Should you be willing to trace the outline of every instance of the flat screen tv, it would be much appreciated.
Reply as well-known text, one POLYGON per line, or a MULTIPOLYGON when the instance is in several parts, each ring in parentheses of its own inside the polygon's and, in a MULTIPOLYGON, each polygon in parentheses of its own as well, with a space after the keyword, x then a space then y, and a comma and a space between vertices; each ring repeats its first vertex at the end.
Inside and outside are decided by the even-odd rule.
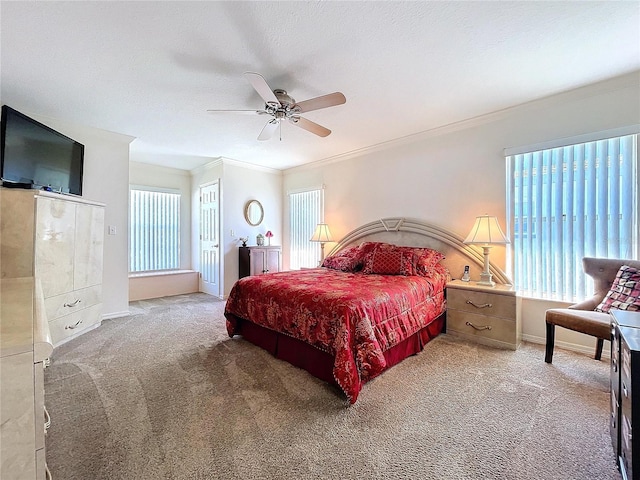
POLYGON ((82 186, 84 151, 84 145, 5 105, 2 107, 1 126, 1 167, 0 174, 3 186, 44 189, 56 192, 78 195, 82 195, 82 186))

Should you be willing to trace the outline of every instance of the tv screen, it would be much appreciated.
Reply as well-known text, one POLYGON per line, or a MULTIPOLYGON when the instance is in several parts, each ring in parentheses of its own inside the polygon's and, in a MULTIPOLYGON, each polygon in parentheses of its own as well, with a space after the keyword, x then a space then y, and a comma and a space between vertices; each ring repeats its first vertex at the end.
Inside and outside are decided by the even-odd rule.
POLYGON ((2 108, 1 145, 1 176, 4 186, 29 185, 33 188, 41 188, 57 192, 82 195, 82 184, 84 149, 83 145, 5 105, 2 108))

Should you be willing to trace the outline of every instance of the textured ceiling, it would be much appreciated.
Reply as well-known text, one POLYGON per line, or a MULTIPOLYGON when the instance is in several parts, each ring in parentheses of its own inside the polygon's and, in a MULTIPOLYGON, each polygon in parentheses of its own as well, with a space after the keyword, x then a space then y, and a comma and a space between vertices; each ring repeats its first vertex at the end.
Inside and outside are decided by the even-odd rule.
POLYGON ((1 41, 1 100, 19 110, 133 136, 132 152, 161 165, 191 169, 213 157, 223 157, 280 169, 328 158, 498 110, 640 69, 640 2, 508 2, 4 2, 0 3, 1 41), (329 128, 334 133, 323 139, 287 123, 282 126, 282 140, 256 141, 267 118, 259 115, 207 114, 206 109, 261 109, 264 103, 242 75, 246 70, 262 73, 271 87, 285 89, 298 101, 337 91, 345 93, 347 104, 304 114, 306 118, 329 128), (176 161, 176 155, 207 158, 182 158, 176 161))

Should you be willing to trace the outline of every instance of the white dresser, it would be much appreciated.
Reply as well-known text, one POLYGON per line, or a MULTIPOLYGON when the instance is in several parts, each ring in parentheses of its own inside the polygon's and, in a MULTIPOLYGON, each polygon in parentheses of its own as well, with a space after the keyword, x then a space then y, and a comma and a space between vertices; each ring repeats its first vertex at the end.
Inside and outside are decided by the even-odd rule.
POLYGON ((0 192, 1 213, 0 218, 2 236, 0 241, 2 278, 10 278, 34 276, 42 285, 45 308, 54 345, 58 345, 100 324, 102 315, 102 283, 105 205, 81 198, 31 190, 18 190, 2 188, 0 192))
POLYGON ((44 479, 48 477, 45 459, 45 431, 48 427, 49 421, 44 404, 44 363, 53 350, 44 309, 42 293, 33 277, 4 279, 0 280, 0 477, 4 480, 23 480, 44 479))

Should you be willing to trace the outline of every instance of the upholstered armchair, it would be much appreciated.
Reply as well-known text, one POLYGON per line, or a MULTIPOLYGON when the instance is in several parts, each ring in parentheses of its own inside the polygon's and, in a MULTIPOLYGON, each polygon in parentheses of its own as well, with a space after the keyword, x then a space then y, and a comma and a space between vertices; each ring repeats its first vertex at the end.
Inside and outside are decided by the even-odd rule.
POLYGON ((604 259, 585 257, 583 261, 583 268, 585 273, 593 278, 595 291, 593 297, 567 308, 550 309, 546 311, 546 349, 545 362, 552 363, 555 337, 555 325, 572 330, 594 336, 597 340, 594 359, 600 360, 602 352, 604 340, 610 340, 611 333, 610 328, 610 317, 608 313, 601 313, 594 310, 606 296, 612 285, 621 266, 628 265, 640 269, 640 261, 636 261, 617 259, 604 259))

